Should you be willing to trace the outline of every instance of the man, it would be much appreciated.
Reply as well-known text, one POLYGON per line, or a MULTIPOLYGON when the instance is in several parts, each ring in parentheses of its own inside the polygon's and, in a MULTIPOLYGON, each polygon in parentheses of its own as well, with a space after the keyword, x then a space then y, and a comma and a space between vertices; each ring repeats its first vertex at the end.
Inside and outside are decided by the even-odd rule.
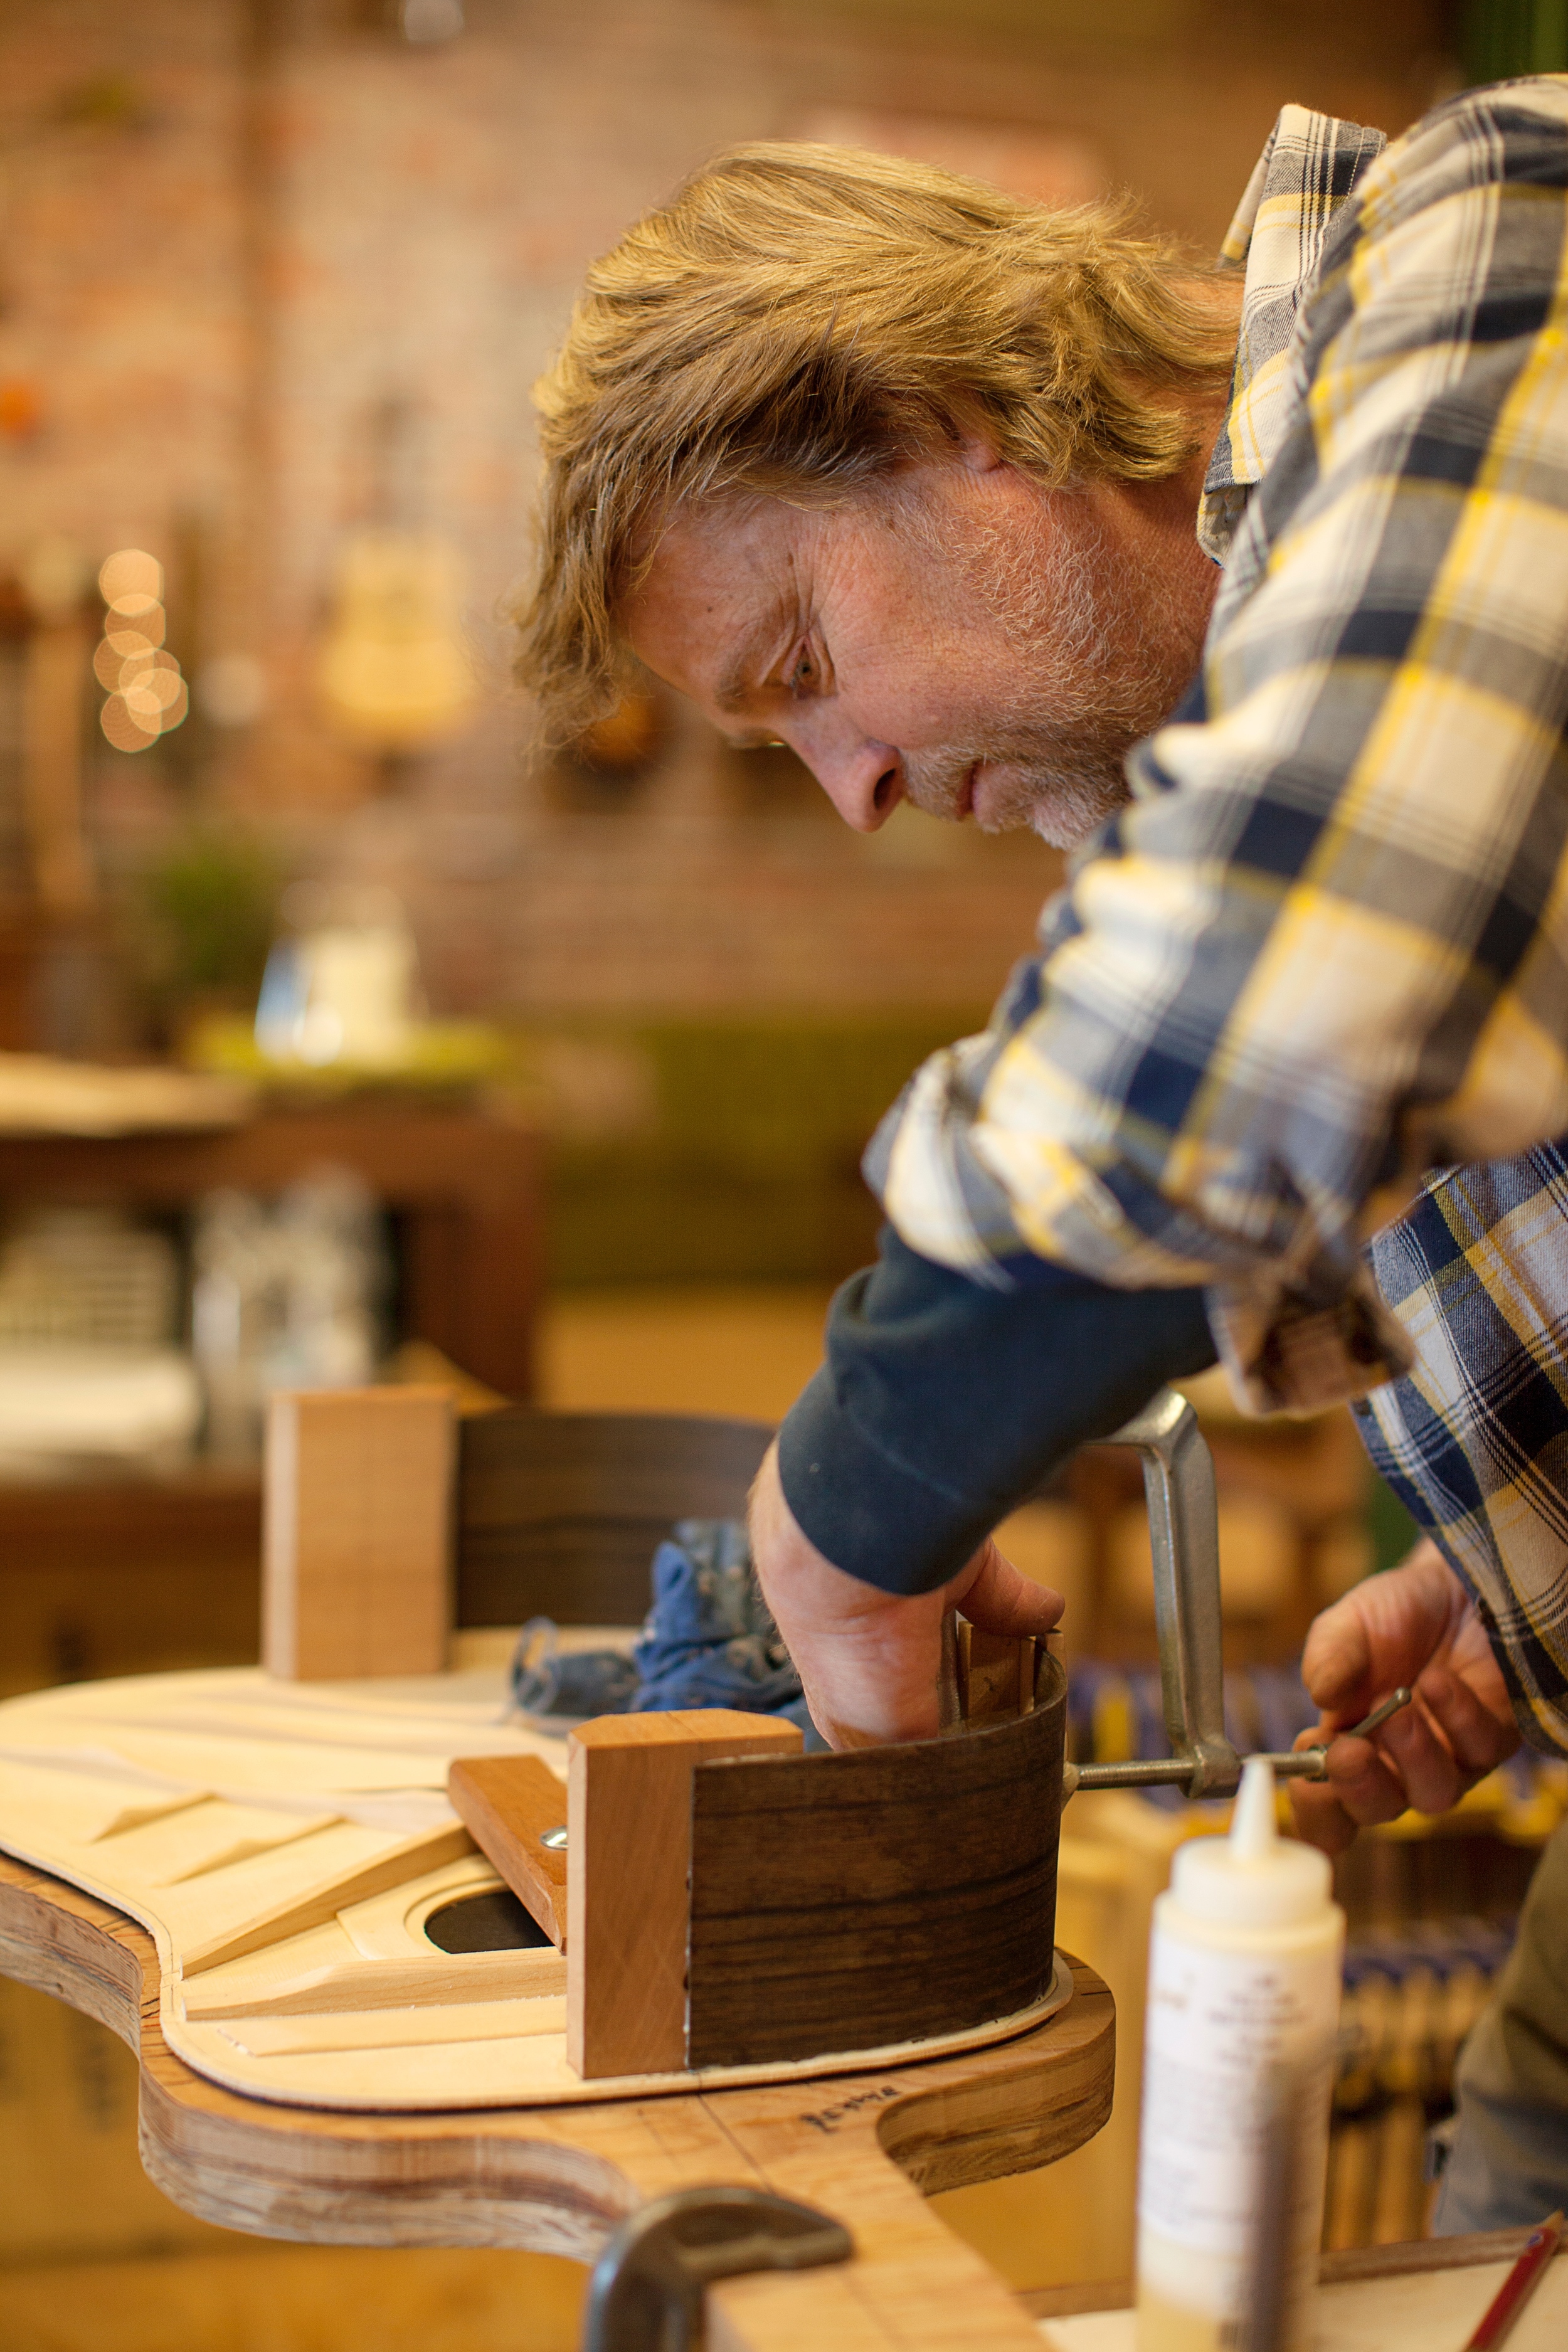
MULTIPOLYGON (((1049 215, 920 167, 814 148, 749 148, 718 162, 597 265, 542 402, 548 472, 544 563, 525 625, 524 672, 557 715, 584 716, 608 691, 622 639, 739 742, 789 742, 853 825, 873 830, 905 796, 935 813, 1082 843, 1101 822, 991 1024, 920 1071, 868 1159, 890 1221, 880 1261, 834 1302, 826 1366, 790 1414, 754 1497, 757 1566, 820 1725, 841 1744, 934 1730, 938 1626, 949 1605, 997 1630, 1044 1631, 1059 1608, 999 1557, 988 1530, 1078 1443, 1114 1429, 1163 1382, 1222 1358, 1242 1401, 1262 1412, 1355 1400, 1375 1456, 1437 1540, 1318 1621, 1303 1668, 1332 1732, 1403 1679, 1418 1700, 1373 1741, 1334 1740, 1329 1786, 1299 1792, 1302 1829, 1331 1847, 1411 1803, 1441 1809, 1526 1737, 1568 1753, 1568 1164, 1550 1140, 1568 1126, 1568 83, 1541 79, 1457 100, 1398 142, 1287 108, 1211 274, 1097 214, 1049 215), (1396 1223, 1394 1198, 1450 1161, 1396 1223)), ((1568 1847, 1541 1874, 1491 2045, 1471 2073, 1448 2226, 1530 2216, 1540 2183, 1568 2179, 1568 1847), (1521 2112, 1539 2128, 1523 2171, 1500 2156, 1521 2112)))

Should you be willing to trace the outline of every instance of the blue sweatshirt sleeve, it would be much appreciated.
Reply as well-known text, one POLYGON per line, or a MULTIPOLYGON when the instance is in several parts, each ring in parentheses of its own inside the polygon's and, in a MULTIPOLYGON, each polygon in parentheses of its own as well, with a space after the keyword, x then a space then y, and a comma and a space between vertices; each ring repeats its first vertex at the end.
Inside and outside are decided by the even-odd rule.
POLYGON ((1216 1360, 1200 1289, 1122 1291, 1035 1256, 1007 1261, 1008 1287, 984 1286, 911 1251, 889 1227, 881 1235, 879 1263, 852 1277, 835 1297, 827 1323, 826 1360, 787 1415, 778 1440, 782 1485, 792 1513, 817 1549, 849 1574, 893 1594, 928 1591, 956 1572, 996 1524, 1039 1486, 1079 1444, 1111 1434, 1166 1381, 1196 1374, 1216 1360))

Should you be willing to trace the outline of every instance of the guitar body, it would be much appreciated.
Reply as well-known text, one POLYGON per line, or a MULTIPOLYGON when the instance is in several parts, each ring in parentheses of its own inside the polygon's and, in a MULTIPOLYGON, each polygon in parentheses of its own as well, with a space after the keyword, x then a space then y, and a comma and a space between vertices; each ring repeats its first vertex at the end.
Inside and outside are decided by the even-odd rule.
MULTIPOLYGON (((134 1917, 152 1937, 160 1963, 160 2032, 169 2049, 197 2072, 245 2095, 322 2108, 418 2110, 579 2103, 720 2084, 816 2076, 981 2046, 1042 2022, 1070 1998, 1068 1971, 1046 1960, 1007 1996, 986 1998, 984 1942, 962 1951, 963 1859, 931 1841, 943 1867, 924 1963, 907 1899, 897 1913, 906 2012, 883 1999, 869 2025, 856 2023, 855 1998, 871 1966, 849 1946, 831 2020, 845 2021, 837 2049, 819 2033, 804 2056, 742 2051, 740 2063, 667 2063, 584 2077, 567 2057, 567 1959, 517 1906, 447 1801, 448 1768, 462 1756, 532 1756, 559 1776, 565 1820, 565 1744, 506 1717, 503 1676, 495 1671, 333 1684, 285 1681, 252 1669, 163 1675, 46 1690, 0 1704, 0 1845, 134 1917), (940 2031, 921 2023, 921 2000, 942 1975, 973 1992, 970 2021, 944 2002, 940 2031)), ((919 1774, 909 1812, 922 1826, 931 1819, 931 1773, 995 1755, 980 1798, 991 1820, 1005 1810, 995 1785, 1008 1760, 991 1736, 904 1752, 919 1774)), ((860 1780, 866 1761, 827 1757, 788 1765, 777 1779, 807 1777, 795 1801, 813 1868, 834 1832, 830 1794, 839 1777, 860 1780)), ((822 1980, 836 1930, 854 1905, 847 1896, 819 1920, 784 1921, 788 1972, 810 1984, 822 1980)), ((741 1948, 737 1990, 772 1968, 771 2011, 787 1997, 776 1957, 741 1948)), ((767 1842, 768 1825, 741 1822, 743 1853, 767 1842)), ((1009 1884, 988 1852, 979 1873, 987 1890, 1009 1884)), ((865 1841, 863 1804, 838 1834, 865 1841)))
POLYGON ((183 2208, 219 2226, 297 2241, 376 2245, 513 2246, 593 2261, 610 2231, 646 2200, 677 2189, 730 2183, 768 2188, 829 2210, 852 2231, 856 2252, 849 2264, 800 2275, 739 2278, 710 2289, 707 2340, 715 2352, 797 2352, 804 2342, 868 2352, 1026 2352, 1039 2334, 994 2273, 924 2206, 923 2196, 1051 2163, 1090 2138, 1110 2115, 1115 2027, 1110 1996, 1093 1971, 1069 1961, 1070 1998, 1047 2022, 998 2045, 925 2063, 767 2085, 468 2113, 377 2114, 288 2106, 238 2095, 191 2069, 163 2038, 163 1969, 152 1935, 103 1900, 0 1853, 0 1970, 78 2008, 117 2032, 141 2060, 140 2147, 151 2179, 183 2208))

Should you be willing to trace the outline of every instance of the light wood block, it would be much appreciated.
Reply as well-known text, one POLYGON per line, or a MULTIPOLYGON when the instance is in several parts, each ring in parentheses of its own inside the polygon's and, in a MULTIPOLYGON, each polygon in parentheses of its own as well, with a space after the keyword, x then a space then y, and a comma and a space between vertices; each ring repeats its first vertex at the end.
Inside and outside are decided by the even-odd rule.
POLYGON ((697 1765, 729 1758, 799 1757, 804 1744, 798 1727, 733 1710, 705 1710, 600 1717, 579 1727, 570 1738, 568 1775, 568 2059, 583 2078, 679 2070, 686 2064, 686 1974, 691 1846, 692 1777, 697 1765))
POLYGON ((544 1832, 565 1824, 568 1795, 560 1779, 539 1759, 528 1756, 459 1759, 449 1768, 447 1797, 479 1847, 537 1923, 559 1948, 565 1949, 567 1932, 567 1853, 541 1843, 544 1832))
POLYGON ((269 1406, 264 1499, 263 1662, 269 1673, 287 1679, 322 1680, 429 1674, 443 1670, 451 1616, 455 1436, 451 1393, 443 1388, 392 1388, 279 1393, 269 1406))
MULTIPOLYGON (((967 1628, 966 1720, 972 1725, 1015 1717, 1019 1713, 1022 1681, 1026 1669, 1019 1654, 1023 1646, 1016 1637, 998 1635, 973 1626, 967 1628)), ((1032 1694, 1032 1641, 1028 1668, 1032 1694)))

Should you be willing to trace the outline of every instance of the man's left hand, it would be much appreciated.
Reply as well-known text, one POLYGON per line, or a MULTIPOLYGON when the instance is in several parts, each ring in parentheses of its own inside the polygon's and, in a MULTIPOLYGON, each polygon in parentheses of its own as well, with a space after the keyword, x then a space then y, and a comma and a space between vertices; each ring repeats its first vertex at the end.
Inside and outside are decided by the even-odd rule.
POLYGON ((811 1544, 792 1515, 779 1479, 775 1447, 770 1447, 752 1489, 750 1517, 752 1557, 763 1593, 801 1678, 813 1720, 832 1746, 840 1748, 935 1737, 938 1730, 942 1622, 946 1611, 959 1605, 973 1625, 997 1634, 1043 1636, 1058 1623, 1065 1606, 1062 1597, 1023 1576, 988 1539, 957 1575, 932 1591, 911 1597, 892 1596, 838 1570, 811 1544))
POLYGON ((1368 1577, 1314 1621, 1305 1644, 1301 1671, 1308 1691, 1323 1711, 1319 1730, 1301 1734, 1296 1746, 1329 1740, 1326 1782, 1290 1781, 1290 1796, 1299 1834, 1332 1855, 1349 1845, 1360 1826, 1391 1821, 1411 1807, 1431 1813, 1446 1811, 1521 1744, 1506 1686, 1485 1628, 1460 1580, 1428 1538, 1398 1568, 1368 1577), (1370 1739, 1342 1736, 1381 1696, 1407 1683, 1415 1699, 1370 1739))

